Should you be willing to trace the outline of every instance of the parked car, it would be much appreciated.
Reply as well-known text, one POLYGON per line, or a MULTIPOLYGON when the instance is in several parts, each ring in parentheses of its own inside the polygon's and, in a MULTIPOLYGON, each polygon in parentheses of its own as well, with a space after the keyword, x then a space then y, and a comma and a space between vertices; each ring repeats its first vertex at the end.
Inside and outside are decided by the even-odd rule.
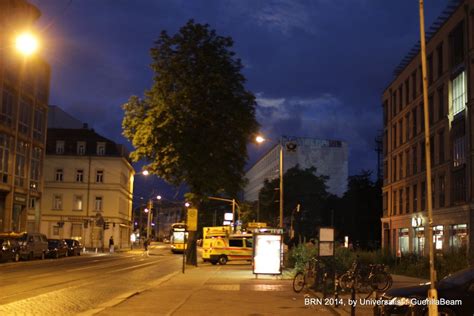
POLYGON ((71 256, 80 256, 82 247, 81 243, 77 240, 73 239, 65 239, 66 242, 68 247, 68 255, 71 256))
POLYGON ((67 257, 69 249, 67 244, 65 240, 63 239, 48 239, 48 251, 47 256, 51 258, 54 258, 67 257))
POLYGON ((48 250, 48 242, 46 237, 44 234, 33 232, 23 232, 19 233, 11 232, 6 233, 0 233, 0 237, 4 237, 14 239, 17 241, 20 247, 20 256, 22 259, 26 259, 30 260, 34 258, 39 258, 44 259, 46 254, 48 250))
MULTIPOLYGON (((438 292, 438 311, 440 315, 457 316, 474 315, 474 280, 474 266, 457 272, 444 278, 438 282, 436 287, 438 292)), ((382 300, 389 303, 379 306, 379 315, 428 315, 428 305, 423 303, 427 298, 427 293, 430 286, 429 283, 415 286, 392 289, 383 294, 382 300)))
POLYGON ((1 247, 0 252, 0 261, 9 261, 11 260, 17 262, 20 260, 20 247, 16 239, 12 238, 0 237, 0 243, 1 247))

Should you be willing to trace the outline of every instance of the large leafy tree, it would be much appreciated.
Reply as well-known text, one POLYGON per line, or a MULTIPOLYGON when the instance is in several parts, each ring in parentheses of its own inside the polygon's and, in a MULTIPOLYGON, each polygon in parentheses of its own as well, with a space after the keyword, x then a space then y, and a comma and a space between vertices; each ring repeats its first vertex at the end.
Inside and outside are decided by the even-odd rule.
MULTIPOLYGON (((295 232, 302 237, 315 237, 317 226, 320 226, 324 221, 326 216, 327 202, 330 195, 327 191, 326 181, 328 177, 315 175, 316 169, 313 167, 302 170, 298 165, 284 172, 284 221, 289 224, 293 214, 295 232), (300 213, 296 213, 296 207, 300 203, 300 213)), ((277 178, 270 181, 266 179, 263 187, 259 193, 259 212, 260 220, 276 226, 278 222, 279 206, 279 195, 278 191, 279 185, 279 179, 277 178)))
POLYGON ((186 184, 195 198, 220 192, 235 196, 243 184, 244 167, 247 159, 246 145, 258 128, 258 124, 255 118, 255 96, 244 87, 245 79, 241 72, 243 65, 232 50, 233 40, 229 37, 220 36, 206 24, 199 24, 190 19, 173 37, 163 30, 151 51, 154 80, 151 89, 145 92, 144 99, 133 95, 124 106, 123 135, 131 141, 135 149, 131 154, 132 161, 147 160, 146 169, 162 178, 172 185, 186 184))

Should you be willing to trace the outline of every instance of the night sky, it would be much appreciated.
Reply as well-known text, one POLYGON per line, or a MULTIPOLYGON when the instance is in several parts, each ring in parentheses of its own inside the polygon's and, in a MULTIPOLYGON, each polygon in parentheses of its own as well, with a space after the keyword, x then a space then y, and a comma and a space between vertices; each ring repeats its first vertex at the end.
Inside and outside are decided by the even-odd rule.
MULTIPOLYGON (((122 104, 132 95, 140 95, 151 86, 150 56, 149 51, 162 29, 172 35, 191 18, 200 23, 208 23, 220 35, 233 37, 234 49, 243 62, 248 89, 258 97, 258 118, 264 134, 276 140, 281 135, 347 140, 350 148, 349 173, 354 174, 363 169, 376 170, 376 155, 374 149, 374 139, 378 130, 382 129, 381 95, 392 79, 394 69, 419 38, 418 0, 306 0, 253 1, 235 0, 188 0, 29 0, 39 7, 43 14, 38 27, 43 43, 43 55, 52 67, 50 104, 57 105, 82 121, 86 122, 102 135, 120 143, 127 143, 121 135, 122 104)), ((446 6, 447 0, 425 1, 426 29, 446 6)), ((250 163, 269 148, 256 148, 250 145, 250 163)))

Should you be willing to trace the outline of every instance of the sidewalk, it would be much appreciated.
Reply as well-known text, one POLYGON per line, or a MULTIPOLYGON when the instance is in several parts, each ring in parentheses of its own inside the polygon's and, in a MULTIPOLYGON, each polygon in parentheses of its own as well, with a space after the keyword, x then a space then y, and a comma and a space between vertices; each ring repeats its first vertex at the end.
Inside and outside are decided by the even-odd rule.
POLYGON ((253 274, 250 265, 234 264, 229 264, 225 266, 214 266, 207 264, 203 264, 198 267, 187 266, 184 275, 180 271, 156 281, 153 287, 137 293, 132 293, 127 297, 117 298, 116 302, 110 302, 105 306, 101 306, 90 315, 193 315, 320 315, 339 315, 323 304, 305 305, 305 300, 309 295, 294 293, 292 289, 292 279, 288 276, 260 276, 256 278, 253 274))

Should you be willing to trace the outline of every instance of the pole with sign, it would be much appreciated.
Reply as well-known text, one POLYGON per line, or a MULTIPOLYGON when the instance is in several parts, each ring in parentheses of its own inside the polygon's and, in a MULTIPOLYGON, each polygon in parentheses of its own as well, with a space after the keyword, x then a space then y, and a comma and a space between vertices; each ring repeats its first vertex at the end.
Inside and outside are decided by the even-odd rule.
POLYGON ((195 235, 196 230, 197 232, 198 214, 198 210, 195 208, 188 208, 187 211, 187 221, 186 219, 187 226, 187 230, 189 233, 189 242, 188 249, 186 249, 186 251, 188 258, 186 259, 188 264, 192 264, 196 266, 197 266, 197 253, 195 235))

